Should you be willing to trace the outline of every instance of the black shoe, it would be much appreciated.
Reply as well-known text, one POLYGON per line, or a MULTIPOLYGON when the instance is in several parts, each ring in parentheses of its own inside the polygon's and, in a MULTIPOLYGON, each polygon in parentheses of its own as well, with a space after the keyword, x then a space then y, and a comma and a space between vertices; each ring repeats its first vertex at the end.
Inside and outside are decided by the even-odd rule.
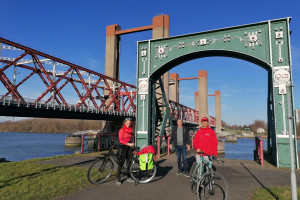
POLYGON ((179 169, 176 174, 177 175, 183 174, 182 173, 179 169))

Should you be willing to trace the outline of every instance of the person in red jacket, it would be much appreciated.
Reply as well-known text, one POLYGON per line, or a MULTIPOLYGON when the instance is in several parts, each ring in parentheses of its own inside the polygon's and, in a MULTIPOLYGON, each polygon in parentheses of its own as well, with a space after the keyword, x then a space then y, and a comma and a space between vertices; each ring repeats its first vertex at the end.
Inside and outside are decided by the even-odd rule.
MULTIPOLYGON (((200 160, 199 154, 202 152, 210 156, 212 156, 212 155, 216 157, 218 154, 217 148, 218 144, 218 142, 217 137, 215 132, 209 125, 209 121, 207 117, 203 117, 201 120, 201 126, 199 130, 197 131, 194 139, 193 142, 194 147, 197 153, 196 158, 197 162, 201 161, 200 160)), ((206 156, 205 159, 208 159, 206 156)))
MULTIPOLYGON (((132 119, 130 118, 126 118, 123 126, 120 130, 119 133, 119 139, 120 143, 117 154, 119 159, 119 164, 118 168, 117 179, 116 184, 119 185, 121 184, 121 170, 123 165, 126 159, 127 168, 127 171, 129 171, 129 163, 133 152, 133 148, 130 147, 134 147, 134 138, 133 140, 134 135, 131 127, 132 119)), ((127 181, 132 182, 134 181, 131 179, 129 174, 127 174, 127 181)))

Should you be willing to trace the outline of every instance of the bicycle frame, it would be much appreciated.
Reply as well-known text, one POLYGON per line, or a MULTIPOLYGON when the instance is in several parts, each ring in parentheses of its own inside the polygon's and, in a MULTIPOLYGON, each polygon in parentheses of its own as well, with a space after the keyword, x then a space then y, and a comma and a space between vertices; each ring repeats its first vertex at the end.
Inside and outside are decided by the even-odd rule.
MULTIPOLYGON (((118 157, 116 153, 113 151, 114 147, 115 146, 111 146, 111 148, 110 148, 108 153, 106 154, 104 158, 105 158, 107 161, 109 157, 112 157, 113 159, 117 164, 118 165, 120 165, 120 162, 118 157)), ((134 155, 133 153, 130 159, 129 163, 131 163, 134 157, 134 155)), ((134 150, 137 150, 137 148, 134 148, 134 150)), ((122 166, 122 170, 124 167, 125 166, 122 166)))
POLYGON ((209 160, 204 159, 204 157, 201 153, 200 158, 200 162, 197 162, 197 164, 193 172, 191 177, 191 181, 197 182, 198 184, 198 182, 201 178, 203 174, 204 167, 207 166, 207 168, 210 172, 212 168, 212 162, 210 158, 209 159, 209 160), (197 176, 193 176, 195 174, 197 174, 197 176), (196 170, 197 170, 199 169, 199 170, 197 173, 196 170), (195 177, 197 178, 195 179, 194 177, 195 177))

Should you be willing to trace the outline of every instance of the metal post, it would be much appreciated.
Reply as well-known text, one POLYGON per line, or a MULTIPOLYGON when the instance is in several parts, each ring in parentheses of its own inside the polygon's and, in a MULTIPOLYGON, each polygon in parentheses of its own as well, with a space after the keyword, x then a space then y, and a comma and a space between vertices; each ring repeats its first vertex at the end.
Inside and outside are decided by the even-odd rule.
MULTIPOLYGON (((91 75, 89 72, 89 77, 88 81, 89 87, 89 91, 91 88, 91 75)), ((90 96, 92 95, 89 95, 88 100, 88 109, 90 106, 90 96)))
POLYGON ((159 159, 160 157, 160 136, 157 136, 157 153, 159 159))
POLYGON ((99 133, 98 144, 98 152, 100 152, 100 148, 101 142, 100 143, 101 138, 99 137, 101 137, 99 133))
POLYGON ((85 137, 84 133, 82 136, 81 134, 81 154, 83 154, 84 142, 84 135, 85 137))
POLYGON ((13 86, 16 86, 16 79, 17 71, 17 67, 18 66, 14 65, 14 73, 13 82, 13 86))
POLYGON ((290 100, 290 91, 291 87, 290 85, 287 89, 287 94, 286 92, 287 98, 287 103, 288 111, 288 115, 290 115, 292 116, 288 116, 289 128, 289 134, 290 150, 291 168, 291 184, 292 200, 297 200, 297 185, 295 171, 295 158, 294 145, 292 137, 294 136, 294 137, 296 141, 296 136, 293 132, 292 124, 293 116, 291 114, 293 113, 291 109, 290 100))
MULTIPOLYGON (((56 80, 56 63, 57 62, 53 61, 53 82, 57 81, 56 80)), ((54 95, 55 97, 55 92, 53 88, 52 91, 52 107, 54 107, 54 102, 55 104, 54 100, 55 98, 54 95)))
POLYGON ((170 147, 169 149, 170 143, 170 136, 166 136, 168 137, 167 142, 168 155, 170 155, 170 147))

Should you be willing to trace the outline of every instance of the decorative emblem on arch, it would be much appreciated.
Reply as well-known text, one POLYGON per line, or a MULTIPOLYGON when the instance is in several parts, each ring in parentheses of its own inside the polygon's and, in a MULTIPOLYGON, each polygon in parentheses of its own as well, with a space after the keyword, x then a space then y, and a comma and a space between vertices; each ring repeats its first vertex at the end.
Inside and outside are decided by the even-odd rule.
POLYGON ((167 44, 163 45, 155 46, 156 50, 156 54, 155 58, 159 58, 161 60, 165 57, 169 56, 168 55, 167 53, 168 47, 167 49, 168 45, 169 44, 167 44))
POLYGON ((254 50, 254 46, 260 46, 262 45, 261 36, 261 30, 254 32, 245 32, 245 36, 248 40, 248 42, 245 42, 245 47, 253 47, 254 50))
POLYGON ((244 46, 245 48, 250 47, 254 50, 256 45, 257 46, 262 46, 263 42, 262 41, 262 33, 261 29, 256 31, 252 31, 246 32, 245 31, 244 36, 231 36, 230 34, 226 35, 225 35, 221 38, 215 38, 211 37, 205 38, 200 38, 193 41, 189 43, 185 43, 184 41, 177 42, 179 43, 175 45, 173 45, 169 48, 168 49, 168 44, 161 45, 157 45, 155 46, 156 50, 156 54, 155 58, 157 59, 164 60, 162 59, 168 57, 168 52, 170 52, 175 48, 179 48, 177 49, 182 50, 186 47, 194 47, 198 49, 204 47, 204 46, 213 45, 220 42, 225 43, 229 43, 233 40, 239 40, 240 42, 244 42, 244 46))

